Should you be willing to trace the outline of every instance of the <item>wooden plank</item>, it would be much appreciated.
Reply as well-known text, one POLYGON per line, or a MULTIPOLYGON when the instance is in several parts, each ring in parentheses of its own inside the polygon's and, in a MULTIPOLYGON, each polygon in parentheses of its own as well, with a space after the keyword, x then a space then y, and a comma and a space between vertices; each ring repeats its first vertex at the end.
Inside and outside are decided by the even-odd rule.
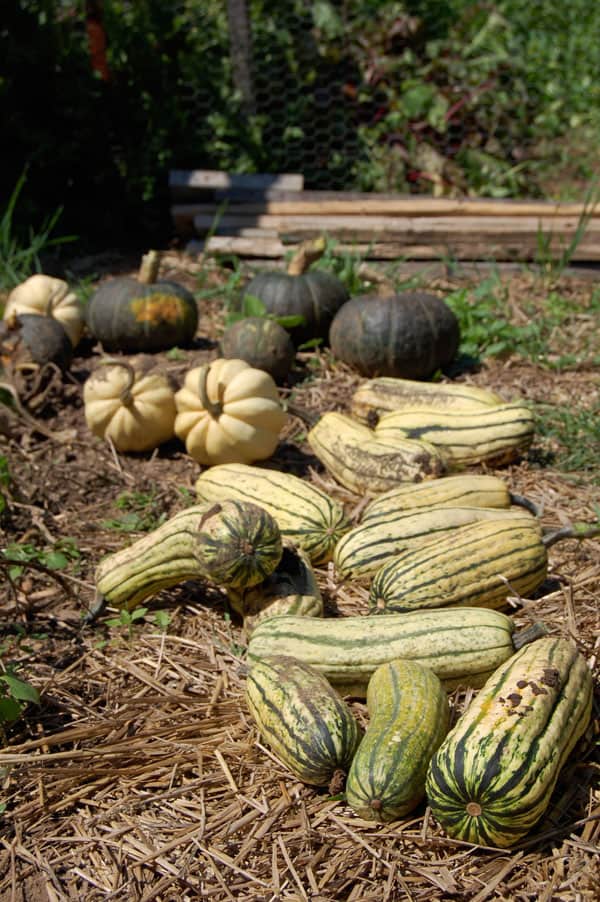
MULTIPOLYGON (((268 197, 239 204, 231 203, 228 207, 229 214, 313 215, 409 216, 494 216, 535 217, 568 216, 578 218, 585 216, 600 218, 600 203, 589 205, 582 203, 561 203, 550 201, 517 201, 513 200, 432 198, 424 196, 396 196, 388 195, 333 192, 299 191, 294 194, 272 190, 268 197)), ((216 211, 216 207, 205 204, 190 205, 187 210, 178 205, 171 209, 174 215, 191 217, 216 211)))
MULTIPOLYGON (((480 234, 468 237, 455 238, 451 243, 421 244, 407 244, 394 241, 354 242, 338 243, 333 250, 335 255, 354 254, 364 259, 383 260, 420 260, 499 261, 525 262, 535 260, 539 254, 537 242, 532 239, 506 243, 496 240, 482 239, 480 234)), ((232 254, 251 257, 280 258, 286 254, 290 247, 279 238, 259 237, 212 236, 202 244, 207 252, 232 254)), ((600 242, 587 243, 583 241, 575 250, 572 258, 573 262, 600 262, 600 242)), ((562 246, 553 245, 545 251, 550 254, 561 254, 562 246)))
MULTIPOLYGON (((225 213, 217 218, 204 214, 194 217, 194 225, 197 232, 201 234, 209 231, 235 233, 236 229, 263 229, 288 234, 295 234, 300 239, 326 234, 336 238, 367 241, 376 238, 408 243, 417 239, 421 242, 438 241, 448 241, 459 236, 500 236, 508 240, 520 240, 521 236, 547 240, 552 236, 559 236, 567 240, 574 239, 580 223, 573 217, 528 218, 522 217, 417 217, 307 216, 280 216, 261 214, 252 216, 232 215, 225 213)), ((587 224, 583 234, 587 236, 600 236, 600 220, 592 220, 587 224)))
POLYGON ((304 178, 302 174, 296 173, 258 173, 254 174, 238 173, 229 173, 218 170, 171 170, 169 174, 169 189, 195 189, 199 190, 216 189, 239 189, 254 190, 279 189, 289 191, 302 191, 304 186, 304 178))

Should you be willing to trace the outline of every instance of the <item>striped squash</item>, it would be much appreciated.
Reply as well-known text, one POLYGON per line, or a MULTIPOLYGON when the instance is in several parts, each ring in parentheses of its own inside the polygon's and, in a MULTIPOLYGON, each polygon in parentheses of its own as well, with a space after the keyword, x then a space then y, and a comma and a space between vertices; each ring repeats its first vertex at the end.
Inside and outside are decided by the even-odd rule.
POLYGON ((374 430, 379 439, 391 441, 398 437, 429 442, 445 454, 450 468, 457 469, 482 462, 507 463, 516 459, 531 446, 534 436, 534 420, 532 412, 520 402, 498 405, 473 411, 437 409, 413 407, 391 412, 382 416, 374 430))
POLYGON ((469 473, 454 475, 415 484, 407 484, 399 485, 377 496, 365 506, 361 518, 361 524, 373 521, 380 517, 391 514, 395 515, 420 508, 433 507, 470 507, 509 508, 513 502, 513 496, 504 480, 494 475, 469 473))
POLYGON ((520 637, 513 638, 514 622, 501 612, 489 609, 464 607, 386 615, 367 615, 333 618, 324 620, 286 615, 272 618, 258 625, 251 635, 248 646, 248 660, 254 663, 277 653, 291 656, 318 669, 340 693, 365 698, 368 681, 378 666, 396 658, 412 660, 431 668, 448 689, 462 684, 479 688, 494 670, 513 654, 520 637))
POLYGON ((540 528, 537 519, 521 508, 498 509, 469 507, 438 507, 419 509, 402 514, 392 513, 360 524, 346 533, 336 545, 333 558, 338 576, 343 579, 369 579, 392 558, 432 542, 447 539, 459 527, 478 521, 489 520, 503 520, 516 525, 521 523, 540 528))
POLYGON ((247 678, 245 696, 247 705, 262 738, 290 771, 301 781, 316 786, 326 786, 341 773, 345 776, 361 738, 361 730, 350 709, 321 674, 313 668, 291 657, 275 655, 253 663, 247 678))
POLYGON ((543 582, 547 574, 548 555, 536 521, 521 519, 516 521, 491 519, 472 523, 458 528, 432 542, 391 559, 376 572, 371 582, 369 604, 374 613, 397 612, 454 605, 482 606, 494 608, 505 606, 507 597, 514 594, 527 595, 543 582))
POLYGON ((309 482, 291 474, 271 469, 242 464, 224 464, 211 467, 203 472, 196 482, 195 487, 199 500, 215 502, 231 498, 260 505, 272 515, 278 523, 283 536, 305 551, 313 564, 321 564, 330 560, 337 541, 351 526, 341 504, 309 482))
POLYGON ((437 478, 445 472, 446 466, 442 455, 431 443, 404 438, 398 434, 391 439, 377 436, 372 430, 340 412, 330 411, 323 414, 308 433, 307 439, 311 449, 331 475, 344 487, 357 494, 383 492, 401 483, 410 483, 437 478))
POLYGON ((408 406, 431 407, 443 409, 476 410, 504 403, 504 399, 494 392, 480 387, 463 383, 441 383, 411 380, 391 377, 377 377, 363 382, 355 391, 351 400, 351 413, 357 419, 373 428, 382 414, 408 406))
POLYGON ((352 761, 346 784, 346 802, 362 819, 388 822, 409 814, 424 797, 426 775, 431 758, 446 735, 449 727, 449 707, 447 695, 439 679, 432 670, 414 661, 397 659, 382 665, 375 670, 369 682, 367 692, 367 704, 370 720, 363 739, 352 761))
POLYGON ((246 633, 250 633, 259 622, 275 615, 287 614, 319 617, 323 616, 323 599, 312 567, 306 553, 285 541, 281 559, 274 571, 263 581, 253 586, 236 589, 231 588, 226 591, 231 607, 242 616, 246 633))
POLYGON ((255 505, 233 501, 225 501, 218 505, 207 503, 193 506, 177 513, 157 528, 126 547, 104 558, 98 565, 95 572, 96 600, 90 616, 95 616, 105 604, 131 609, 161 590, 190 579, 206 578, 225 586, 250 585, 263 579, 275 568, 282 554, 282 541, 277 522, 264 510, 255 505))
POLYGON ((560 637, 546 637, 526 646, 493 674, 448 735, 432 759, 426 782, 427 795, 432 812, 447 834, 464 841, 503 848, 514 845, 537 824, 545 811, 563 765, 590 722, 593 690, 592 676, 584 658, 571 641, 560 637))

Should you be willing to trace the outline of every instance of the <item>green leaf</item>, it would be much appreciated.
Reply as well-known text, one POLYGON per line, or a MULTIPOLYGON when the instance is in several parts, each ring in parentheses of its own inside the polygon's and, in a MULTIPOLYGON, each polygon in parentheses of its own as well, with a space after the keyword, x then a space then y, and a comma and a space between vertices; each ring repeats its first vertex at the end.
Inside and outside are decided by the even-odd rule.
POLYGON ((17 719, 22 712, 23 708, 18 702, 11 698, 0 698, 0 723, 7 722, 11 722, 17 719))
POLYGON ((242 309, 244 316, 248 317, 252 316, 263 317, 267 314, 267 309, 263 301, 259 298, 251 294, 248 294, 243 296, 242 309))
POLYGON ((62 552, 52 551, 44 556, 44 563, 46 567, 51 570, 58 570, 66 568, 69 562, 67 557, 62 552))
POLYGON ((273 316, 272 318, 280 325, 284 328, 290 328, 298 326, 304 325, 306 321, 304 316, 300 315, 288 315, 286 316, 273 316))
POLYGON ((0 674, 0 680, 5 683, 13 699, 39 704, 39 694, 38 690, 27 682, 18 678, 10 673, 0 674))

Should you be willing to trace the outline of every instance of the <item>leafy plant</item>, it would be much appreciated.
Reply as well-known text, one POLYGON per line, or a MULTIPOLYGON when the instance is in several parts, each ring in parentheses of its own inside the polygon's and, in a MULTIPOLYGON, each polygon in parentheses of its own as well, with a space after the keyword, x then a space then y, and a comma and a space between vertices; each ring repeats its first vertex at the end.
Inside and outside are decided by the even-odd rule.
POLYGON ((148 492, 125 492, 118 496, 115 503, 116 508, 124 512, 123 516, 102 521, 102 525, 108 529, 126 533, 151 531, 163 523, 166 518, 166 514, 158 509, 158 501, 155 489, 148 492))
POLYGON ((117 617, 107 619, 105 622, 107 626, 117 629, 123 629, 127 631, 128 639, 132 639, 133 627, 138 620, 143 620, 149 609, 143 606, 139 606, 130 611, 124 608, 121 609, 117 617))
POLYGON ((0 674, 0 731, 4 724, 13 722, 20 716, 28 703, 40 704, 39 693, 30 683, 16 676, 13 670, 9 669, 0 674))
POLYGON ((66 537, 58 540, 53 546, 46 548, 40 548, 32 543, 23 543, 11 542, 0 552, 5 560, 9 562, 8 575, 11 580, 16 580, 23 574, 29 562, 36 562, 46 569, 59 571, 65 569, 73 562, 80 558, 80 552, 75 540, 66 537))

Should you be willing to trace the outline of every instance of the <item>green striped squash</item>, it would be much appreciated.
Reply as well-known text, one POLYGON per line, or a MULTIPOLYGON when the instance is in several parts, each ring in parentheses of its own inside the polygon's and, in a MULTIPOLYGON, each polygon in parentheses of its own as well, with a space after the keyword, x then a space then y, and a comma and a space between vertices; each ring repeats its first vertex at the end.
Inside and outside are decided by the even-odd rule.
POLYGON ((290 771, 302 782, 317 786, 326 786, 341 773, 345 776, 361 739, 361 730, 350 709, 321 674, 313 668, 291 657, 276 655, 252 663, 247 679, 245 697, 248 708, 258 728, 261 737, 290 771))
POLYGON ((373 427, 382 414, 410 406, 445 409, 474 410, 505 403, 504 399, 490 390, 464 383, 443 383, 412 380, 390 377, 376 377, 360 384, 351 398, 351 413, 355 418, 373 427))
POLYGON ((398 612, 455 605, 483 606, 494 608, 505 606, 508 595, 528 595, 546 579, 548 558, 537 523, 524 520, 513 522, 507 519, 478 521, 455 529, 444 537, 391 559, 376 572, 371 581, 369 603, 371 610, 378 613, 398 612))
POLYGON ((352 762, 346 784, 346 802, 362 819, 386 822, 395 820, 410 813, 424 797, 426 775, 431 758, 448 732, 450 712, 447 695, 439 679, 432 670, 414 661, 397 659, 382 665, 375 670, 369 682, 367 692, 367 706, 370 720, 363 739, 352 762))
POLYGON ((527 645, 493 674, 448 735, 432 759, 426 782, 427 797, 433 814, 449 836, 473 843, 504 848, 513 846, 536 825, 546 810, 563 765, 590 722, 593 690, 592 676, 584 658, 571 641, 560 637, 546 637, 527 645))
POLYGON ((351 526, 341 504, 309 482, 291 474, 271 469, 241 464, 224 464, 211 467, 201 474, 194 486, 199 500, 216 502, 229 498, 259 504, 277 520, 283 536, 307 552, 313 564, 321 564, 330 560, 337 541, 351 526))
POLYGON ((240 588, 251 586, 265 580, 274 570, 282 557, 283 547, 281 533, 277 522, 269 512, 257 504, 230 499, 213 504, 200 524, 196 538, 195 554, 203 575, 216 584, 223 587, 240 588))
POLYGON ((541 530, 535 517, 523 509, 515 507, 507 509, 468 507, 437 507, 419 509, 401 514, 390 513, 358 525, 341 537, 335 548, 333 559, 338 576, 343 579, 369 579, 392 558, 430 543, 451 538, 451 534, 458 528, 474 522, 486 520, 504 520, 515 525, 522 523, 541 530))
POLYGON ((422 508, 437 507, 462 507, 509 508, 513 502, 513 497, 506 483, 498 477, 486 474, 458 474, 413 484, 399 485, 373 498, 364 509, 360 520, 361 524, 369 523, 391 515, 396 515, 422 508))
POLYGON ((323 600, 314 572, 307 554, 285 540, 281 559, 274 571, 263 581, 253 586, 227 590, 227 595, 232 608, 243 617, 245 631, 249 634, 259 622, 273 616, 284 614, 323 617, 323 600))
POLYGON ((290 616, 273 617, 257 625, 248 643, 248 660, 253 663, 276 654, 288 655, 316 668, 341 693, 365 698, 368 681, 378 666, 397 658, 415 661, 432 669, 448 689, 461 685, 479 688, 494 670, 514 653, 513 621, 502 613, 491 609, 463 607, 387 615, 365 615, 320 619, 290 616))
POLYGON ((155 529, 128 546, 104 558, 95 569, 96 599, 92 614, 107 604, 131 609, 159 591, 190 579, 206 578, 225 586, 249 585, 264 579, 275 568, 282 554, 282 541, 277 523, 267 512, 255 505, 242 504, 236 501, 226 501, 219 505, 208 503, 193 506, 177 513, 155 529))
POLYGON ((413 407, 391 412, 382 416, 374 430, 378 438, 391 440, 395 437, 402 437, 429 442, 443 452, 450 466, 460 468, 482 462, 506 463, 515 459, 531 446, 534 436, 534 420, 532 412, 520 402, 497 405, 475 411, 423 408, 413 407))

